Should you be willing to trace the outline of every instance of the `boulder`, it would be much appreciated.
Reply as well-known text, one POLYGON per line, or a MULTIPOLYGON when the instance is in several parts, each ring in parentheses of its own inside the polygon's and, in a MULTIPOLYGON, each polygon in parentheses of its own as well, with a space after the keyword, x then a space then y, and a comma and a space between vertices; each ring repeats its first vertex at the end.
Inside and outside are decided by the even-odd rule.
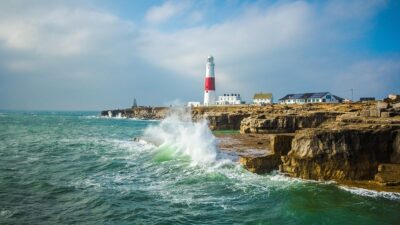
POLYGON ((239 161, 241 165, 242 165, 248 170, 252 172, 260 174, 270 172, 270 171, 278 169, 278 168, 280 164, 280 159, 274 154, 270 155, 258 156, 244 155, 240 155, 239 157, 239 161))
POLYGON ((270 172, 274 170, 278 170, 281 163, 281 156, 286 155, 290 151, 291 147, 291 143, 294 136, 293 134, 263 134, 264 139, 266 143, 269 143, 269 145, 266 149, 257 151, 253 150, 243 152, 239 154, 239 162, 247 169, 252 172, 259 173, 266 173, 270 172))
POLYGON ((381 112, 380 117, 384 118, 388 118, 393 116, 393 113, 391 112, 381 112))
POLYGON ((383 185, 391 186, 394 185, 399 185, 400 183, 400 164, 380 164, 378 167, 378 172, 375 176, 375 181, 380 184, 383 185))
POLYGON ((370 117, 380 117, 380 109, 376 108, 372 108, 368 111, 370 111, 370 117))
POLYGON ((392 107, 396 110, 400 110, 400 102, 398 103, 392 104, 392 107))
POLYGON ((376 103, 376 108, 379 109, 387 109, 389 105, 387 102, 379 101, 376 103))
POLYGON ((370 111, 368 110, 364 110, 360 112, 360 116, 365 117, 369 117, 370 115, 370 111))

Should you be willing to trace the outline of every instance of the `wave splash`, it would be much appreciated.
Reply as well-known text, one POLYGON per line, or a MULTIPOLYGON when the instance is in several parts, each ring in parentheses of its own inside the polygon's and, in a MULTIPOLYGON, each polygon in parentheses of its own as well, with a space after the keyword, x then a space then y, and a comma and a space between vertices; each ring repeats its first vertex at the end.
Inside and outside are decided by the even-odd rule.
POLYGON ((362 188, 352 187, 343 186, 339 186, 339 188, 350 193, 362 196, 377 198, 380 197, 392 200, 400 200, 400 193, 390 192, 380 191, 370 190, 362 188))
POLYGON ((173 109, 166 118, 157 125, 150 126, 145 130, 144 135, 156 143, 160 143, 159 148, 172 150, 175 154, 183 154, 190 157, 192 164, 210 164, 216 162, 217 158, 217 141, 208 126, 208 122, 204 119, 197 122, 192 122, 190 110, 185 109, 173 109))

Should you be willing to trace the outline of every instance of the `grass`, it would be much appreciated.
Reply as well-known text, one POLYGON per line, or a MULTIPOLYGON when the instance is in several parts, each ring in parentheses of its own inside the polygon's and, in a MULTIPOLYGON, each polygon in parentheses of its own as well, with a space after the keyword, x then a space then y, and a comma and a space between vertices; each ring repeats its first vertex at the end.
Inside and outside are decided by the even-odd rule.
POLYGON ((215 130, 214 129, 213 134, 218 135, 224 134, 225 135, 234 134, 238 134, 241 132, 238 130, 215 130))

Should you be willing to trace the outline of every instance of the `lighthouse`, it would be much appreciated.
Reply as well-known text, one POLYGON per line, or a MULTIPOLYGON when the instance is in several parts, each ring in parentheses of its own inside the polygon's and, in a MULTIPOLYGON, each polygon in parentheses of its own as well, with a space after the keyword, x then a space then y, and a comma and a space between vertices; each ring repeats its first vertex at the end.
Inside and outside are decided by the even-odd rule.
POLYGON ((214 65, 214 60, 213 56, 208 56, 206 66, 205 86, 204 93, 204 105, 207 106, 211 105, 215 105, 215 76, 214 69, 215 63, 214 65))

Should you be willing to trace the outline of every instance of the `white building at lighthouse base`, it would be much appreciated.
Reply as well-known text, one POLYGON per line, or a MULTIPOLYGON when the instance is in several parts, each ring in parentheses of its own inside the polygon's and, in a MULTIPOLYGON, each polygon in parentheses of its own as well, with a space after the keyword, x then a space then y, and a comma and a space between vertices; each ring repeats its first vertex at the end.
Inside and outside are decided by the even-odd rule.
POLYGON ((218 96, 218 99, 216 103, 218 105, 238 105, 243 104, 246 102, 242 101, 240 94, 223 94, 222 96, 218 96))

